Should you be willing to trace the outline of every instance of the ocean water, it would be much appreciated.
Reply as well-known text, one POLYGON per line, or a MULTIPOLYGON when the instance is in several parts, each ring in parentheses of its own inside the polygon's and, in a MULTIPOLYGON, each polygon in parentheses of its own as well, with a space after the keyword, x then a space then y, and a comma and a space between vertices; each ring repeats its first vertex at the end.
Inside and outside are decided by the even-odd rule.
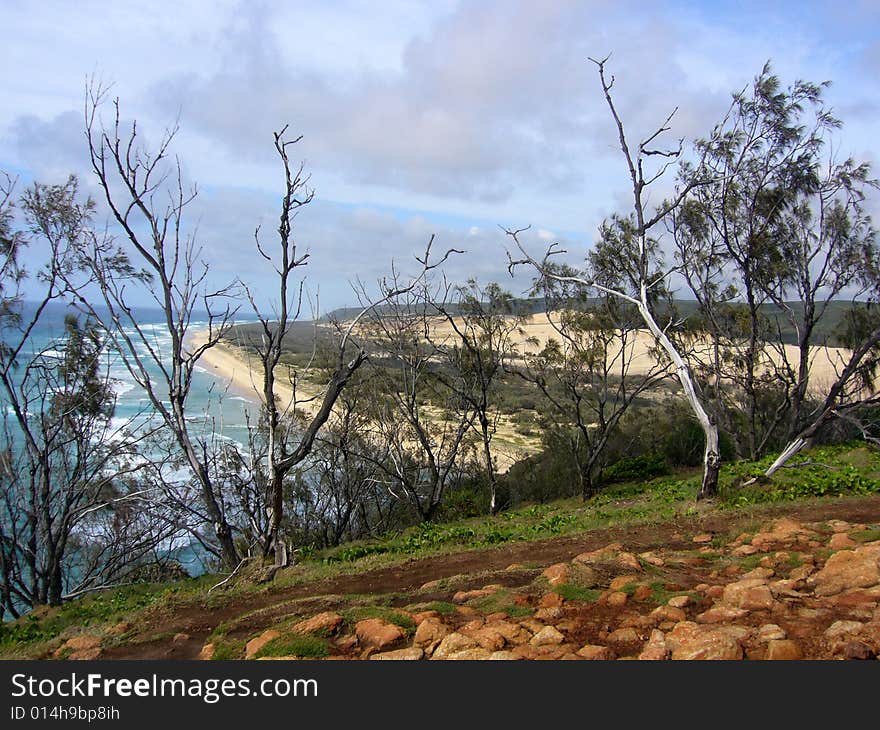
MULTIPOLYGON (((258 402, 255 394, 231 391, 227 380, 215 376, 206 362, 196 365, 187 407, 188 419, 194 436, 229 440, 245 448, 248 434, 246 416, 250 414, 253 424, 258 414, 258 402)), ((148 423, 155 426, 161 423, 161 418, 155 411, 146 393, 133 378, 118 354, 108 353, 106 362, 115 398, 115 408, 112 425, 118 428, 135 428, 148 423)), ((22 359, 39 352, 48 358, 62 356, 65 315, 72 310, 60 304, 53 304, 45 310, 38 325, 32 332, 22 359)), ((171 339, 165 328, 162 310, 143 308, 137 311, 139 326, 146 333, 155 352, 169 353, 171 339)), ((193 576, 199 574, 206 568, 206 556, 198 546, 183 538, 165 546, 193 576)), ((197 314, 191 323, 191 331, 207 326, 207 314, 199 318, 197 314)), ((146 358, 153 381, 161 383, 161 371, 146 358)), ((33 305, 24 304, 23 310, 25 318, 34 311, 33 305)), ((141 346, 141 355, 147 355, 147 346, 141 346)), ((0 402, 6 398, 0 392, 0 402)), ((10 406, 3 402, 4 410, 10 406)))

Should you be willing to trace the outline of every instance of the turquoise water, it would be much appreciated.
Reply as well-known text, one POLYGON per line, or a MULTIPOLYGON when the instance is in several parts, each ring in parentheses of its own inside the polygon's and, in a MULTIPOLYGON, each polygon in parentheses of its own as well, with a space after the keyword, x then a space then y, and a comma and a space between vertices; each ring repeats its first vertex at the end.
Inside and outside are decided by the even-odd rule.
MULTIPOLYGON (((233 441, 244 448, 247 440, 246 414, 250 414, 254 423, 258 412, 256 397, 246 397, 245 393, 230 391, 226 380, 215 376, 205 364, 198 364, 195 369, 187 410, 192 436, 233 441)), ((155 412, 145 391, 140 387, 118 355, 110 354, 106 363, 116 401, 112 424, 116 429, 137 427, 146 424, 155 426, 161 424, 161 418, 155 412)), ((27 360, 32 353, 40 353, 49 358, 60 356, 63 345, 64 317, 69 310, 60 304, 48 307, 38 325, 33 331, 22 359, 27 360)), ((165 354, 169 351, 171 339, 165 328, 162 310, 145 308, 137 311, 139 327, 149 338, 154 351, 165 354)), ((205 571, 204 553, 199 546, 186 538, 166 546, 193 576, 205 571)), ((207 315, 200 319, 195 316, 191 324, 192 333, 207 325, 207 315)), ((160 370, 146 358, 153 382, 161 382, 160 370)), ((33 312, 33 306, 24 305, 24 315, 33 312)), ((147 348, 142 346, 141 354, 146 354, 147 348)), ((9 408, 8 403, 3 403, 4 410, 9 408)), ((5 397, 0 392, 0 403, 5 397)))

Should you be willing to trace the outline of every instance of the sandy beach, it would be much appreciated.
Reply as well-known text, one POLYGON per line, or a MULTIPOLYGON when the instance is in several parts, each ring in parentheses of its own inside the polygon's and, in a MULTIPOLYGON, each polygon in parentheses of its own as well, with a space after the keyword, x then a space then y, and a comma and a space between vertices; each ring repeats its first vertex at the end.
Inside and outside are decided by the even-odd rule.
MULTIPOLYGON (((216 377, 227 382, 230 391, 257 403, 262 401, 262 365, 245 350, 223 343, 218 343, 203 354, 199 361, 201 365, 216 377)), ((296 390, 285 382, 280 369, 276 369, 276 373, 279 377, 276 383, 276 392, 286 411, 294 407, 308 417, 314 415, 319 409, 323 392, 319 387, 309 383, 299 383, 296 390)), ((207 339, 208 333, 206 328, 192 331, 186 343, 191 350, 204 344, 207 339)))

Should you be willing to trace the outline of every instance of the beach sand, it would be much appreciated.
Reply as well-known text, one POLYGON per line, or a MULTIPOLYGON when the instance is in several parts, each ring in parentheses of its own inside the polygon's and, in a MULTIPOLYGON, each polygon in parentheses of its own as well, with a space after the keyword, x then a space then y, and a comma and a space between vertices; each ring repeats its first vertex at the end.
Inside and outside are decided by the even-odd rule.
MULTIPOLYGON (((223 343, 219 343, 204 352, 199 362, 206 369, 216 377, 227 382, 230 391, 257 403, 262 401, 262 368, 260 362, 245 350, 223 343)), ((276 393, 284 409, 288 410, 294 407, 307 417, 311 417, 319 410, 323 391, 320 387, 311 383, 298 383, 296 390, 287 384, 281 374, 280 369, 276 367, 276 393)), ((207 341, 208 333, 206 328, 192 331, 186 343, 190 350, 200 347, 207 341)))

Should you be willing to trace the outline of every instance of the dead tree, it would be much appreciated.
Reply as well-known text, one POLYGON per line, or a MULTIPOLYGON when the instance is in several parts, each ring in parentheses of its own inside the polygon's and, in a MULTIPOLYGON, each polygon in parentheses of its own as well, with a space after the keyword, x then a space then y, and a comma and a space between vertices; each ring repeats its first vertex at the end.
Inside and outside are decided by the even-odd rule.
POLYGON ((95 237, 91 246, 83 248, 82 256, 100 290, 107 312, 97 310, 90 298, 78 297, 79 306, 101 321, 131 376, 144 391, 182 453, 198 489, 204 515, 214 535, 202 543, 230 569, 239 564, 239 556, 217 475, 211 472, 208 446, 188 424, 188 403, 194 371, 200 357, 217 343, 230 325, 234 310, 230 305, 230 287, 211 289, 207 284, 208 267, 201 258, 201 250, 184 222, 184 211, 198 193, 185 187, 179 162, 169 163, 176 127, 167 131, 153 154, 141 147, 136 122, 126 127, 121 120, 118 100, 113 101, 113 122, 106 127, 99 116, 105 100, 103 89, 91 85, 86 93, 85 120, 91 165, 115 224, 120 228, 131 257, 122 258, 119 249, 106 239, 95 237), (164 313, 163 331, 171 340, 167 349, 158 349, 154 334, 143 325, 131 303, 130 290, 148 291, 164 313), (201 345, 190 350, 187 342, 191 320, 198 307, 208 312, 207 336, 201 345))
POLYGON ((624 276, 603 284, 601 271, 589 276, 560 276, 548 265, 552 256, 562 252, 553 246, 540 262, 527 254, 519 239, 520 230, 507 230, 524 259, 510 262, 511 268, 521 263, 532 265, 543 276, 590 286, 633 305, 639 313, 644 323, 670 361, 688 402, 703 431, 705 440, 703 477, 698 498, 716 495, 720 463, 718 426, 705 409, 686 359, 669 334, 669 329, 675 322, 670 321, 662 326, 657 320, 652 299, 656 299, 656 290, 665 283, 670 272, 656 270, 657 261, 652 255, 651 231, 676 209, 691 189, 702 181, 690 181, 679 189, 671 200, 664 201, 652 215, 647 212, 645 198, 648 187, 661 178, 682 154, 681 140, 676 149, 666 150, 652 147, 656 140, 667 131, 675 109, 655 132, 639 143, 636 151, 632 151, 611 94, 614 78, 607 79, 605 70, 608 57, 601 60, 591 59, 597 67, 604 97, 617 128, 619 145, 626 162, 632 186, 633 204, 631 215, 626 218, 615 218, 609 230, 615 229, 622 248, 618 252, 624 276), (645 163, 653 157, 662 160, 658 169, 646 172, 645 163))

